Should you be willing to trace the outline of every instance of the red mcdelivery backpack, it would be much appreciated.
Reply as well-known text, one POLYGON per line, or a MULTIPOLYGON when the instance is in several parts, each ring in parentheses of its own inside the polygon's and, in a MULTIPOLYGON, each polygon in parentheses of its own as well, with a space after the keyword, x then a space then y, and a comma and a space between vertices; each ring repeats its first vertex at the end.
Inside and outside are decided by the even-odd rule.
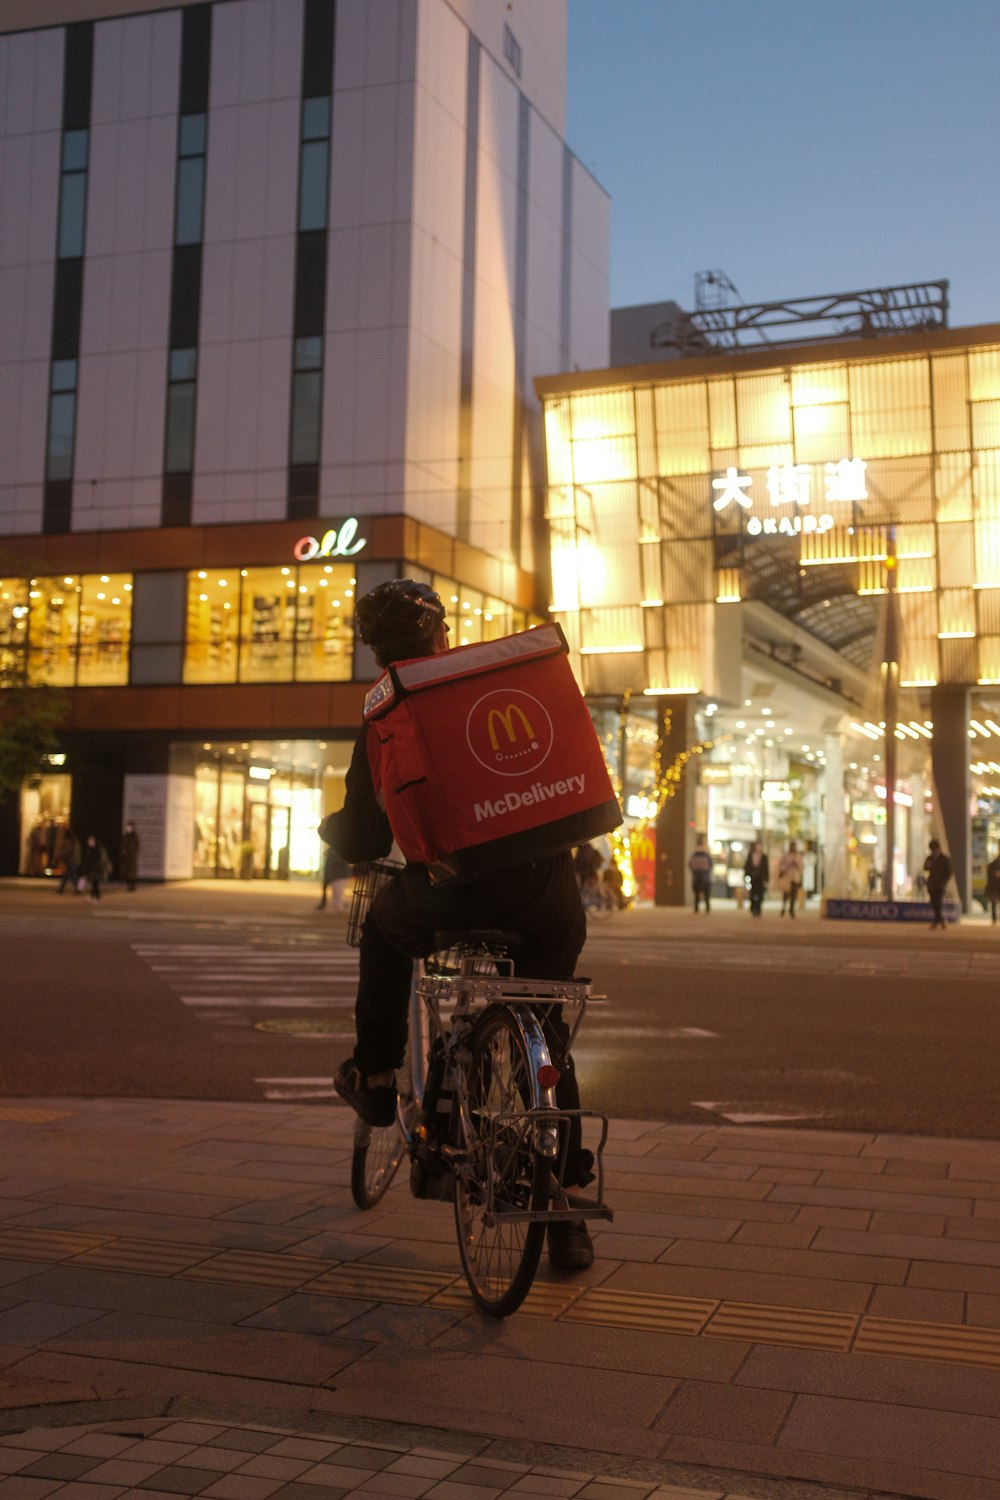
POLYGON ((393 664, 367 693, 364 714, 371 771, 398 845, 408 860, 426 864, 435 883, 466 880, 574 847, 617 828, 622 816, 590 716, 570 666, 566 639, 557 623, 494 640, 393 664))

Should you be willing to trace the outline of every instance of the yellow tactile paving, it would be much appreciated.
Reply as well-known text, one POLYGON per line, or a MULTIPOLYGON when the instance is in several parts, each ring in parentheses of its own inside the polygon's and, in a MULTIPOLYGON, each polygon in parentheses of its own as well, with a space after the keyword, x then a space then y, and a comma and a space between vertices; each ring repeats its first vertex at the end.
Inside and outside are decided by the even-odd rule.
POLYGON ((182 1276, 192 1279, 289 1288, 299 1287, 330 1271, 337 1262, 315 1258, 240 1250, 226 1250, 181 1271, 182 1276))
POLYGON ((718 1305, 716 1300, 596 1288, 588 1288, 561 1316, 563 1321, 580 1322, 605 1326, 615 1326, 691 1335, 698 1335, 718 1305))
MULTIPOLYGON (((562 1322, 697 1336, 724 1337, 749 1342, 914 1359, 1000 1369, 1000 1329, 865 1316, 846 1312, 678 1296, 540 1281, 532 1289, 519 1312, 562 1322)), ((49 1263, 62 1261, 108 1271, 293 1290, 307 1286, 310 1294, 463 1310, 474 1307, 465 1279, 447 1272, 353 1262, 343 1263, 294 1254, 269 1253, 137 1238, 116 1238, 65 1230, 8 1227, 0 1230, 0 1257, 49 1263)))
POLYGON ((310 1294, 351 1297, 410 1304, 419 1304, 427 1301, 450 1285, 454 1278, 448 1275, 414 1269, 362 1264, 351 1262, 335 1266, 310 1284, 310 1294))
POLYGON ((865 1317, 853 1346, 855 1352, 968 1364, 1000 1370, 1000 1330, 954 1325, 910 1322, 885 1318, 865 1317))
POLYGON ((83 1264, 93 1268, 127 1271, 145 1275, 174 1276, 208 1258, 218 1256, 217 1248, 212 1246, 197 1246, 164 1241, 118 1239, 108 1241, 73 1256, 74 1264, 83 1264))
MULTIPOLYGON (((581 1289, 540 1282, 534 1285, 518 1312, 548 1318, 557 1318, 581 1296, 581 1289)), ((467 1282, 459 1278, 432 1297, 429 1302, 433 1306, 467 1311, 475 1306, 467 1282)))
POLYGON ((14 1227, 0 1231, 0 1257, 4 1258, 49 1261, 58 1261, 70 1258, 105 1243, 109 1237, 69 1231, 14 1227))
POLYGON ((704 1330, 707 1335, 740 1339, 746 1341, 843 1351, 848 1349, 859 1320, 855 1314, 788 1307, 730 1302, 723 1302, 704 1330))

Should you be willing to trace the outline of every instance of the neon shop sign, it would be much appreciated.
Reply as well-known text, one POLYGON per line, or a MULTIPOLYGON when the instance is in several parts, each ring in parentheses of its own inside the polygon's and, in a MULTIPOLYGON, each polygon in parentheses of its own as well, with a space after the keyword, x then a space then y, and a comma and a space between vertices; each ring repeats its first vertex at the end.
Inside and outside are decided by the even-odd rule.
MULTIPOLYGON (((812 506, 815 472, 813 464, 795 464, 773 465, 766 471, 766 489, 771 507, 763 514, 754 514, 753 476, 731 466, 721 475, 712 480, 714 511, 722 512, 734 504, 746 512, 745 529, 748 536, 821 533, 831 530, 837 522, 832 510, 813 511, 812 506)), ((823 489, 822 504, 829 507, 868 500, 866 480, 867 464, 864 459, 843 459, 823 465, 822 477, 823 489)))
POLYGON ((349 557, 355 555, 367 545, 367 539, 357 537, 359 522, 355 517, 349 517, 337 528, 327 529, 320 539, 310 535, 299 538, 292 549, 296 561, 301 563, 328 557, 349 557))

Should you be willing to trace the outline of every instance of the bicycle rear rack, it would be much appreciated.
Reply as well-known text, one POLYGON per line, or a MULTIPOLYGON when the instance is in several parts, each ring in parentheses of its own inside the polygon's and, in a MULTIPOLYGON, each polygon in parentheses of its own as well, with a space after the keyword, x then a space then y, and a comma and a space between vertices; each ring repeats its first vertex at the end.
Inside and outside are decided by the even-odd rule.
POLYGON ((498 1209, 488 1204, 484 1207, 483 1222, 488 1227, 494 1227, 498 1222, 511 1223, 555 1222, 584 1219, 600 1219, 613 1222, 614 1212, 604 1201, 604 1177, 603 1154, 607 1141, 609 1125, 607 1116, 597 1111, 580 1109, 567 1110, 543 1107, 521 1112, 494 1116, 492 1123, 494 1137, 502 1128, 507 1131, 509 1145, 511 1129, 516 1129, 517 1137, 513 1144, 515 1151, 525 1139, 529 1129, 533 1131, 539 1126, 558 1127, 559 1123, 593 1118, 601 1121, 601 1137, 594 1154, 597 1176, 595 1197, 585 1197, 564 1186, 568 1144, 568 1131, 564 1133, 563 1145, 553 1172, 555 1181, 554 1196, 565 1200, 567 1206, 542 1210, 498 1209))

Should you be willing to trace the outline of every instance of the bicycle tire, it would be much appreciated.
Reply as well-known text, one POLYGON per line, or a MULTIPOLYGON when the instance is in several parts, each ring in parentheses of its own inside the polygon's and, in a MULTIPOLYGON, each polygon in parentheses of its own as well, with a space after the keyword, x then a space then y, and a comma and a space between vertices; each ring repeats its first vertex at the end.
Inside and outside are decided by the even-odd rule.
POLYGON ((510 1011, 497 1007, 477 1025, 469 1041, 470 1060, 456 1102, 459 1129, 468 1160, 456 1174, 455 1223, 463 1269, 475 1302, 490 1315, 500 1318, 516 1310, 529 1291, 538 1266, 545 1235, 545 1222, 504 1223, 503 1209, 542 1211, 549 1206, 551 1163, 534 1149, 532 1126, 518 1124, 517 1117, 531 1109, 533 1093, 529 1056, 521 1026, 510 1011), (501 1211, 492 1227, 483 1221, 490 1201, 501 1211))
POLYGON ((380 1201, 392 1183, 406 1150, 406 1142, 399 1116, 389 1127, 373 1127, 358 1119, 355 1129, 350 1182, 352 1198, 359 1208, 365 1210, 372 1208, 380 1201))

